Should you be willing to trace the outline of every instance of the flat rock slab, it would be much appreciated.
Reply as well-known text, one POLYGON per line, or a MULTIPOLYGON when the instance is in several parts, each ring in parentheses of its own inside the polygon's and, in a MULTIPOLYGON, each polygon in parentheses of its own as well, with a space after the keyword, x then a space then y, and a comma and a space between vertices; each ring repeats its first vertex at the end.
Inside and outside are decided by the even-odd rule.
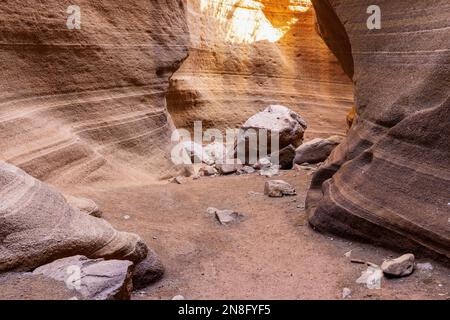
POLYGON ((63 282, 72 290, 80 294, 84 299, 91 300, 129 300, 132 289, 132 279, 133 263, 125 260, 110 260, 98 259, 92 260, 82 256, 74 256, 57 260, 49 264, 41 266, 34 271, 32 275, 41 275, 57 281, 63 282))
POLYGON ((237 223, 243 220, 244 216, 244 214, 231 210, 221 210, 214 208, 208 208, 207 211, 210 214, 214 214, 219 223, 223 225, 229 225, 237 223))
POLYGON ((288 183, 284 181, 280 180, 270 180, 272 181, 268 181, 265 183, 265 187, 264 194, 270 197, 275 197, 292 196, 296 195, 296 191, 294 187, 288 183))

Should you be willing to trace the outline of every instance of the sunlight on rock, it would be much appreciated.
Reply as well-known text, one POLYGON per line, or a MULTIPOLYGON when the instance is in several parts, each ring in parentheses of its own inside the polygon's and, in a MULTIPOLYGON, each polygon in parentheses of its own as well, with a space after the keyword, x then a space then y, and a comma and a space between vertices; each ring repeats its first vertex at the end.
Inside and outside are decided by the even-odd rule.
POLYGON ((282 38, 291 28, 294 24, 298 22, 298 18, 294 16, 297 13, 306 12, 311 6, 310 0, 290 0, 286 11, 291 11, 293 15, 286 20, 281 27, 274 27, 264 12, 265 7, 262 2, 251 0, 201 0, 200 4, 202 13, 209 14, 217 19, 224 30, 226 35, 226 40, 233 43, 246 43, 250 44, 255 42, 262 41, 276 42, 282 38))

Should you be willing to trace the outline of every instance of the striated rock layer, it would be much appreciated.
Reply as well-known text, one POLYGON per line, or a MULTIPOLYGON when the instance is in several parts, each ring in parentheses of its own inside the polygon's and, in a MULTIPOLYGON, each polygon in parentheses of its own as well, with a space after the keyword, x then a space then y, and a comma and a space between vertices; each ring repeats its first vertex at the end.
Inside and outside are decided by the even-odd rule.
POLYGON ((239 127, 250 117, 272 104, 279 104, 288 106, 305 118, 309 126, 305 138, 320 137, 327 137, 334 134, 345 134, 346 129, 345 116, 353 104, 353 89, 350 79, 346 76, 336 58, 316 32, 314 12, 309 1, 303 0, 258 1, 244 0, 188 0, 188 19, 191 43, 190 48, 190 55, 173 77, 167 100, 169 110, 177 126, 192 129, 194 121, 202 121, 205 128, 215 127, 219 129, 239 127))
POLYGON ((448 1, 413 1, 409 0, 383 1, 356 0, 352 1, 316 0, 314 4, 317 12, 321 33, 332 48, 351 48, 351 56, 343 50, 337 53, 344 64, 353 60, 357 118, 345 141, 341 144, 314 177, 307 201, 307 207, 312 225, 319 229, 362 239, 396 248, 415 250, 421 249, 438 255, 448 262, 450 257, 449 193, 450 189, 450 55, 449 51, 450 33, 448 18, 450 7, 448 1), (371 30, 366 27, 367 6, 379 3, 382 13, 382 30, 371 30))
POLYGON ((188 35, 184 0, 93 1, 83 0, 75 1, 81 10, 81 30, 69 30, 66 25, 69 2, 52 0, 41 2, 26 0, 7 0, 0 2, 0 63, 1 67, 0 88, 0 159, 18 166, 35 177, 59 185, 75 183, 112 182, 130 183, 150 180, 158 175, 153 171, 165 164, 173 125, 166 109, 165 98, 169 78, 187 56, 188 35))

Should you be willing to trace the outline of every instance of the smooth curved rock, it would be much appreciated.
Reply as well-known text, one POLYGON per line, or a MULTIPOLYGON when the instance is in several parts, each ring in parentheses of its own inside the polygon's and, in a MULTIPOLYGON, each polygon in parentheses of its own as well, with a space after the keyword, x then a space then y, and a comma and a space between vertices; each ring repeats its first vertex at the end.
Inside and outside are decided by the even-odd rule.
POLYGON ((149 249, 147 257, 142 261, 137 264, 133 272, 133 289, 138 290, 142 289, 148 286, 161 278, 164 274, 165 270, 163 265, 161 261, 157 255, 153 250, 149 249))
POLYGON ((27 271, 60 258, 76 255, 83 255, 93 259, 98 258, 127 260, 138 262, 146 257, 148 249, 140 237, 134 234, 116 231, 109 223, 101 219, 92 217, 70 207, 63 196, 49 186, 30 176, 20 169, 0 161, 0 272, 11 271, 27 271))
POLYGON ((450 259, 450 229, 448 225, 448 207, 450 184, 450 84, 449 79, 450 65, 448 17, 447 2, 441 1, 431 3, 419 0, 384 1, 380 5, 382 12, 382 30, 368 30, 365 24, 367 19, 367 0, 345 1, 313 0, 322 31, 340 47, 346 37, 352 51, 344 53, 344 60, 353 61, 357 117, 345 141, 338 146, 327 161, 314 176, 307 200, 307 206, 310 222, 317 229, 413 252, 425 251, 443 258, 447 263, 450 259), (348 35, 343 38, 342 29, 348 35))
POLYGON ((325 161, 331 153, 343 140, 343 138, 339 136, 333 136, 326 139, 317 138, 307 142, 298 147, 295 151, 295 156, 294 163, 300 165, 304 163, 314 164, 316 163, 325 161))
POLYGON ((90 199, 71 196, 65 196, 68 205, 86 214, 94 217, 101 218, 102 216, 102 212, 99 207, 94 201, 90 199))

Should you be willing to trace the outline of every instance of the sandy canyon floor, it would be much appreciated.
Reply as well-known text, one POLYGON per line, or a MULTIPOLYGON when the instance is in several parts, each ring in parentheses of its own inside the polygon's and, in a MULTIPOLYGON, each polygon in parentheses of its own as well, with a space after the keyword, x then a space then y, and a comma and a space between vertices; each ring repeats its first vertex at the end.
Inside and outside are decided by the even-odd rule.
MULTIPOLYGON (((296 187, 297 196, 280 198, 270 198, 263 195, 264 183, 269 179, 256 174, 238 176, 204 177, 198 180, 189 180, 184 184, 167 184, 126 187, 112 187, 101 190, 73 190, 74 194, 91 197, 103 208, 104 218, 118 229, 137 233, 158 253, 166 268, 166 273, 163 279, 144 290, 136 291, 132 298, 144 300, 170 299, 176 295, 182 295, 187 299, 342 299, 342 288, 350 288, 352 292, 350 299, 450 299, 450 270, 434 261, 419 258, 417 262, 432 262, 433 271, 416 270, 411 276, 399 279, 382 279, 381 290, 371 290, 355 281, 367 266, 353 263, 345 254, 352 250, 351 257, 379 264, 386 258, 399 256, 395 252, 318 233, 309 227, 304 210, 304 202, 312 171, 282 171, 280 176, 272 179, 282 179, 296 187), (222 226, 207 211, 208 207, 236 210, 245 214, 245 219, 234 226, 222 226)), ((0 299, 69 299, 75 295, 47 279, 18 280, 14 277, 3 281, 0 299)))
POLYGON ((352 263, 344 254, 352 250, 351 257, 379 264, 385 259, 399 254, 384 249, 320 234, 309 228, 304 209, 304 202, 312 171, 283 171, 280 176, 272 179, 283 179, 296 187, 297 197, 270 198, 263 195, 264 185, 267 178, 255 174, 240 176, 206 177, 196 180, 190 180, 181 185, 172 184, 107 189, 95 192, 86 190, 77 194, 91 197, 102 206, 105 218, 117 228, 137 233, 159 254, 166 268, 166 274, 163 279, 147 289, 135 293, 133 299, 170 299, 176 295, 182 295, 188 299, 341 299, 343 287, 352 289, 352 299, 450 299, 450 270, 431 260, 421 259, 417 262, 431 262, 434 268, 432 272, 416 270, 410 277, 398 279, 382 279, 382 290, 371 290, 355 282, 366 266, 352 263), (208 207, 236 210, 245 214, 245 220, 233 226, 222 226, 206 211, 208 207))

